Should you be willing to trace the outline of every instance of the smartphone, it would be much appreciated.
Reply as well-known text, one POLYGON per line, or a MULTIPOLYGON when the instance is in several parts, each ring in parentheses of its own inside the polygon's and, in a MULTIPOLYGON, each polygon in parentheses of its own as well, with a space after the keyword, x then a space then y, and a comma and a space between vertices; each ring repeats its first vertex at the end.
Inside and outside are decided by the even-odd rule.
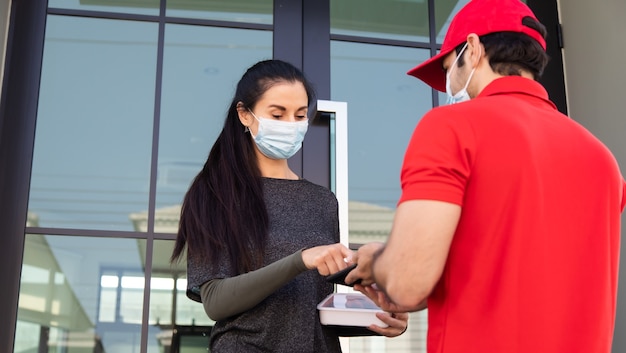
POLYGON ((356 269, 357 264, 353 264, 344 269, 330 275, 326 277, 326 281, 333 283, 352 287, 354 284, 358 284, 362 281, 359 279, 354 282, 349 284, 345 283, 345 279, 349 272, 351 272, 355 267, 356 269))

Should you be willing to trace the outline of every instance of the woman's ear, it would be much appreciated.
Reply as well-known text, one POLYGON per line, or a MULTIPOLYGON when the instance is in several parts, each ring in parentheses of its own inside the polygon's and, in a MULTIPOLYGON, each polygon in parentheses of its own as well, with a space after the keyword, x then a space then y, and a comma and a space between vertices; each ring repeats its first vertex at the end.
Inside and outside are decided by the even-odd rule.
POLYGON ((238 102, 236 106, 237 111, 239 119, 243 126, 248 127, 251 125, 251 115, 244 105, 243 102, 238 102))

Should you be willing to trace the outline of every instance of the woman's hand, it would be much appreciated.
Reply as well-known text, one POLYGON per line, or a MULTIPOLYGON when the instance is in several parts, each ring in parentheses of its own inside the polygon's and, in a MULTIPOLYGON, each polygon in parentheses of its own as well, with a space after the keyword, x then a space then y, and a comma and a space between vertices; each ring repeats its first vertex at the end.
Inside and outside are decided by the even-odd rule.
POLYGON ((326 276, 346 268, 351 260, 354 252, 339 242, 335 244, 313 247, 302 251, 302 258, 305 265, 308 269, 317 269, 320 275, 326 276))
POLYGON ((376 325, 371 325, 367 328, 379 334, 383 335, 387 337, 395 337, 400 335, 404 333, 408 328, 408 324, 409 314, 404 312, 402 313, 390 313, 386 312, 382 313, 377 313, 376 315, 378 319, 390 326, 383 328, 376 325))

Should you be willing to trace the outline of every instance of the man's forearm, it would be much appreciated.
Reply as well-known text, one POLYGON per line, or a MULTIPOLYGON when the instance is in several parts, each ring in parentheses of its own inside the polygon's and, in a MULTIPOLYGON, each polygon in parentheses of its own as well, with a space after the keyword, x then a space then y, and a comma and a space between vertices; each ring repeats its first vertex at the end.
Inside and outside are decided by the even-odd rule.
POLYGON ((383 292, 391 302, 403 308, 407 311, 419 311, 427 308, 427 297, 418 299, 418 295, 409 293, 405 293, 408 288, 404 282, 411 279, 399 279, 398 276, 402 277, 401 269, 395 268, 397 261, 384 245, 374 253, 372 257, 371 267, 373 281, 376 285, 377 289, 383 292), (417 298, 419 302, 414 302, 417 298), (399 299, 404 297, 404 300, 399 299))
POLYGON ((384 292, 385 291, 386 277, 387 279, 386 272, 384 265, 380 264, 379 260, 385 249, 385 245, 374 252, 372 256, 371 268, 372 278, 378 289, 384 292))

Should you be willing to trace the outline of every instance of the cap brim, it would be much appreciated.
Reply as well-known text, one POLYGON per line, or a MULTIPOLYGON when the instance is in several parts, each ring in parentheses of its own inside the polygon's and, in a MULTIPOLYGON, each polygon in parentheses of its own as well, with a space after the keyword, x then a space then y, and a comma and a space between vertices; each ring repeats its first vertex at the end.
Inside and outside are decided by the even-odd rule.
POLYGON ((446 90, 446 86, 445 82, 446 78, 446 74, 443 68, 443 61, 446 55, 447 55, 455 48, 453 48, 444 52, 443 51, 425 61, 407 72, 407 74, 415 77, 421 80, 433 88, 444 93, 446 90))

